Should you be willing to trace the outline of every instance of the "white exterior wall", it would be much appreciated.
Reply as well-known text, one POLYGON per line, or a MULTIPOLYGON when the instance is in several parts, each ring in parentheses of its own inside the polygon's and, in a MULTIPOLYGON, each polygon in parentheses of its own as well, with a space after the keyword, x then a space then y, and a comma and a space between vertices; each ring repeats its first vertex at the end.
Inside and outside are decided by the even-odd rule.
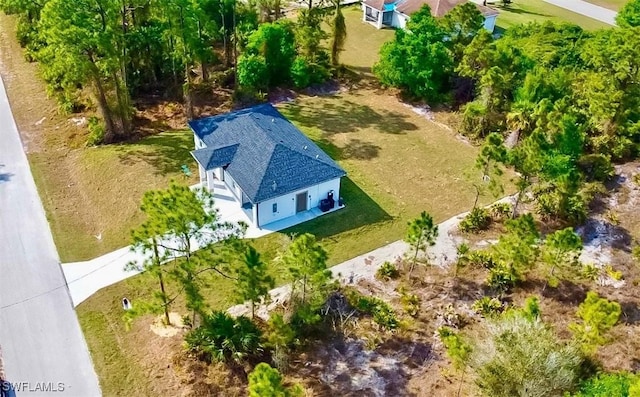
POLYGON ((493 16, 486 17, 484 23, 484 28, 488 31, 492 33, 494 32, 495 27, 496 23, 497 15, 493 15, 493 16))
POLYGON ((261 227, 270 223, 292 216, 296 214, 296 195, 307 190, 307 210, 314 208, 319 206, 320 200, 327 198, 327 194, 332 190, 334 191, 334 199, 337 205, 340 195, 340 178, 325 182, 272 199, 261 202, 257 206, 259 225, 261 227), (273 213, 273 203, 277 204, 277 212, 273 213))
POLYGON ((224 180, 229 189, 235 194, 237 199, 241 202, 242 200, 242 191, 240 187, 234 180, 229 173, 223 171, 224 175, 224 180))
POLYGON ((405 29, 407 21, 408 21, 409 17, 403 14, 394 11, 393 26, 397 28, 405 29))

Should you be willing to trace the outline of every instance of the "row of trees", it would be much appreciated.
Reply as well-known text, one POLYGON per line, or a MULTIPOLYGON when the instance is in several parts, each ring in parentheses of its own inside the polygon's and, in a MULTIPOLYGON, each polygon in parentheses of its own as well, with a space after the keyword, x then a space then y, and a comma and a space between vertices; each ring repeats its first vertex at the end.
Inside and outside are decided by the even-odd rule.
POLYGON ((98 108, 101 122, 92 119, 93 141, 108 143, 125 139, 132 134, 133 99, 148 92, 182 93, 187 119, 194 117, 194 87, 196 80, 206 82, 210 80, 212 72, 229 70, 235 63, 239 53, 245 52, 241 82, 256 90, 290 82, 290 66, 280 70, 272 54, 280 52, 292 57, 299 53, 301 58, 287 60, 296 65, 291 73, 302 77, 306 71, 306 80, 299 77, 292 81, 298 86, 305 86, 313 82, 308 77, 311 72, 323 71, 320 80, 329 74, 330 59, 336 65, 346 36, 346 29, 339 3, 309 2, 308 8, 302 11, 296 23, 268 25, 257 31, 259 23, 281 18, 280 1, 260 0, 247 2, 232 0, 162 0, 84 0, 71 2, 60 0, 0 0, 0 10, 19 15, 18 38, 27 51, 28 58, 39 62, 51 95, 56 97, 65 111, 73 111, 89 106, 98 108), (322 41, 327 37, 322 28, 323 21, 329 21, 333 31, 330 53, 323 46, 322 41), (269 71, 257 70, 265 84, 252 84, 246 76, 265 65, 269 71), (262 57, 258 65, 253 57, 262 57))

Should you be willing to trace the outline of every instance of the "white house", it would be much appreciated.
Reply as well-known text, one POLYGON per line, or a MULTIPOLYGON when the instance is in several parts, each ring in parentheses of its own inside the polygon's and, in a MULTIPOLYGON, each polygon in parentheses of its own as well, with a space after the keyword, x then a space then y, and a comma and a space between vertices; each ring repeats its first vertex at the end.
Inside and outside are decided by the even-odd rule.
POLYGON ((340 180, 347 173, 269 103, 250 108, 225 114, 190 121, 189 126, 193 130, 196 150, 190 152, 198 163, 201 183, 213 190, 215 181, 224 183, 233 194, 238 206, 242 208, 252 223, 259 228, 273 222, 318 208, 324 212, 340 207, 340 180))
MULTIPOLYGON (((363 21, 370 23, 379 29, 385 27, 405 28, 407 22, 411 15, 421 9, 424 4, 429 5, 431 12, 434 17, 442 17, 458 5, 464 3, 468 0, 365 0, 362 2, 363 14, 363 21)), ((498 11, 492 8, 474 2, 485 19, 484 28, 490 32, 494 32, 498 11)))

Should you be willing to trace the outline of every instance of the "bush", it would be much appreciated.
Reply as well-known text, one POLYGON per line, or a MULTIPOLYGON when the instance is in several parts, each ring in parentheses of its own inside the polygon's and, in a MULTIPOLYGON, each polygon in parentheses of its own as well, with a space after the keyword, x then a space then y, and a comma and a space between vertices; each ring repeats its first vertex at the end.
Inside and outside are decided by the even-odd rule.
POLYGON ((514 266, 502 263, 498 263, 497 265, 490 269, 488 277, 486 281, 488 286, 498 292, 501 293, 507 292, 519 282, 521 281, 521 277, 514 266))
POLYGON ((235 318, 223 311, 216 311, 203 318, 202 326, 191 331, 185 335, 185 342, 188 350, 199 355, 203 359, 209 362, 214 361, 240 361, 250 356, 256 355, 262 352, 262 333, 251 320, 243 316, 235 318))
POLYGON ((374 297, 367 297, 360 294, 356 291, 352 291, 351 293, 347 294, 347 298, 350 304, 360 312, 371 315, 374 322, 384 329, 393 329, 397 328, 399 324, 394 311, 389 304, 378 298, 374 297))
POLYGON ((610 179, 614 174, 614 169, 609 156, 602 154, 587 154, 580 157, 578 161, 578 165, 587 181, 597 181, 604 182, 610 179))
POLYGON ((610 397, 614 396, 619 397, 635 397, 630 394, 630 387, 640 381, 640 377, 626 372, 621 373, 604 373, 588 379, 581 384, 577 393, 571 395, 571 397, 610 397))
POLYGON ((281 374, 275 369, 263 362, 258 364, 251 373, 248 374, 248 397, 286 397, 303 396, 303 391, 302 389, 298 384, 291 388, 286 388, 283 384, 283 380, 281 374))
POLYGON ((395 279, 400 276, 400 272, 395 265, 387 261, 385 261, 376 272, 376 278, 386 280, 395 279))
POLYGON ((412 317, 417 317, 420 309, 420 305, 421 301, 418 295, 409 293, 408 294, 404 288, 400 290, 401 296, 401 302, 406 313, 412 317))
POLYGON ((459 227, 462 232, 469 233, 477 233, 488 228, 491 222, 491 217, 488 210, 480 207, 476 207, 470 211, 460 223, 459 227))
POLYGON ((493 317, 501 313, 503 309, 502 302, 496 298, 494 298, 487 296, 482 297, 482 298, 475 301, 472 306, 472 310, 484 317, 493 317))
POLYGON ((250 90, 255 91, 265 90, 269 85, 269 77, 267 71, 266 59, 262 55, 246 54, 239 57, 237 67, 237 77, 240 85, 250 90))
POLYGON ((499 202, 494 204, 490 207, 489 211, 491 215, 493 221, 500 221, 505 219, 512 215, 512 204, 505 202, 499 202))
POLYGON ((291 68, 291 76, 293 83, 296 88, 305 88, 309 86, 311 82, 311 69, 309 64, 307 60, 303 57, 297 56, 294 61, 291 68))
POLYGON ((100 144, 103 142, 105 133, 105 126, 99 118, 93 116, 88 119, 88 126, 89 134, 87 140, 87 146, 95 146, 100 144))
POLYGON ((477 250, 471 251, 465 255, 465 260, 469 265, 477 267, 481 267, 487 269, 493 269, 497 265, 495 260, 491 252, 486 250, 477 250))

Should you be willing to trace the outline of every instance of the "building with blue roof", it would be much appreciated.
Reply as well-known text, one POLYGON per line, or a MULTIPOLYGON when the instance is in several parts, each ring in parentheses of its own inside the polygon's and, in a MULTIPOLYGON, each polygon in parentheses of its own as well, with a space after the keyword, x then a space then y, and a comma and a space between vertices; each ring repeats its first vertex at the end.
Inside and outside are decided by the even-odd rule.
POLYGON ((323 212, 337 208, 339 204, 340 179, 347 174, 343 169, 269 103, 233 112, 193 120, 188 123, 194 133, 195 149, 191 153, 199 165, 201 184, 213 190, 215 181, 224 183, 253 223, 259 227, 319 207, 323 212))

